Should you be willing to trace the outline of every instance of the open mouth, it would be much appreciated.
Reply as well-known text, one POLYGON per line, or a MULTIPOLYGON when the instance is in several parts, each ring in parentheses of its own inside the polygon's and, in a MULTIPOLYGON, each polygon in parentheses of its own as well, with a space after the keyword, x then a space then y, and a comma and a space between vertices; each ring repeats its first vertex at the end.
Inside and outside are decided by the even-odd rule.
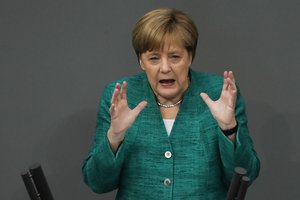
POLYGON ((176 81, 173 79, 162 79, 158 81, 163 85, 171 85, 176 81))

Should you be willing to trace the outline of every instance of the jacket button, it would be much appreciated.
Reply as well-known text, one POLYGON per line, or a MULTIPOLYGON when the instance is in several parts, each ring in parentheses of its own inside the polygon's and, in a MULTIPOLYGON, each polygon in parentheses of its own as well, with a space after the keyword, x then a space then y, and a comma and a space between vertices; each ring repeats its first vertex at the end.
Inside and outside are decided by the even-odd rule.
POLYGON ((164 185, 168 186, 171 185, 171 180, 167 178, 164 180, 164 185))
POLYGON ((172 154, 170 151, 166 151, 165 154, 165 158, 171 158, 172 154))

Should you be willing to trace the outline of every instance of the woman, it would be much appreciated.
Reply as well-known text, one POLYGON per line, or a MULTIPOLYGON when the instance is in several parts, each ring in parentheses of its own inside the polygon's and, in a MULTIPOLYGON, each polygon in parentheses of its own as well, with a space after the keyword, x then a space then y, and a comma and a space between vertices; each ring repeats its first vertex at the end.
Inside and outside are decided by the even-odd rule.
POLYGON ((135 25, 132 36, 132 42, 141 68, 144 72, 109 84, 105 88, 100 105, 97 122, 94 144, 83 166, 84 181, 96 192, 101 194, 119 188, 116 199, 213 199, 225 199, 235 166, 240 166, 248 169, 248 175, 253 181, 258 175, 260 164, 248 133, 246 113, 243 100, 235 84, 234 74, 230 71, 225 71, 223 77, 211 75, 194 71, 190 67, 194 57, 197 45, 198 33, 193 21, 185 14, 179 11, 171 9, 157 9, 146 14, 135 25))

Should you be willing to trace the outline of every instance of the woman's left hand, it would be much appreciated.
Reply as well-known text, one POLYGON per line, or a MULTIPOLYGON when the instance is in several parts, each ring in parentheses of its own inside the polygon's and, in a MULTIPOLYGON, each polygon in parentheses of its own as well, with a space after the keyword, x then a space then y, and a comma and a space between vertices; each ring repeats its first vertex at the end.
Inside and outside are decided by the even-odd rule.
POLYGON ((201 93, 200 95, 210 110, 213 116, 216 120, 221 129, 224 130, 230 129, 236 126, 237 123, 235 117, 235 110, 236 100, 237 88, 236 88, 234 76, 232 71, 224 71, 224 79, 222 91, 219 99, 215 101, 211 100, 211 98, 205 93, 201 93))

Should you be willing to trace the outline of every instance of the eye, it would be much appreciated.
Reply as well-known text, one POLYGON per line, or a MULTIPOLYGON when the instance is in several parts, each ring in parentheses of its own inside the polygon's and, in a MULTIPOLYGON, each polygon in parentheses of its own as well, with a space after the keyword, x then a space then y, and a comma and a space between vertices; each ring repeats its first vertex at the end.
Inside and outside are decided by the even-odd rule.
POLYGON ((158 60, 160 58, 157 56, 151 56, 149 59, 152 61, 158 60))
POLYGON ((152 54, 154 55, 149 56, 149 58, 148 58, 151 64, 157 65, 155 64, 159 63, 160 59, 160 56, 158 55, 152 54))
POLYGON ((173 55, 170 57, 175 58, 179 58, 181 57, 177 55, 173 55))
POLYGON ((149 60, 154 61, 159 59, 159 56, 157 55, 151 55, 149 58, 149 60))
POLYGON ((176 54, 172 54, 171 56, 170 54, 170 58, 172 61, 176 61, 175 62, 180 60, 181 58, 181 56, 176 54))

